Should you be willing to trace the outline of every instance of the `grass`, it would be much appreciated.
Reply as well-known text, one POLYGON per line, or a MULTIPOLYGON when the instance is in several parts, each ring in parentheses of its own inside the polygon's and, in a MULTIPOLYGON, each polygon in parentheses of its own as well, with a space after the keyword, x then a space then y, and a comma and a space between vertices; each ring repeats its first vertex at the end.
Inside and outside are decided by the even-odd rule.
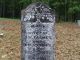
MULTIPOLYGON (((65 23, 67 22, 63 23, 64 22, 60 23, 57 23, 56 26, 56 34, 57 32, 56 37, 56 44, 55 42, 56 48, 56 56, 57 60, 80 60, 80 27, 74 23, 68 23, 70 22, 65 23)), ((4 36, 2 37, 0 37, 0 60, 22 60, 20 58, 21 54, 20 50, 21 44, 21 36, 20 38, 21 34, 21 26, 20 19, 14 19, 4 18, 0 18, 0 26, 1 24, 0 28, 0 32, 3 32, 4 34, 4 36)))
POLYGON ((21 19, 17 19, 5 18, 0 18, 0 20, 19 20, 21 19))

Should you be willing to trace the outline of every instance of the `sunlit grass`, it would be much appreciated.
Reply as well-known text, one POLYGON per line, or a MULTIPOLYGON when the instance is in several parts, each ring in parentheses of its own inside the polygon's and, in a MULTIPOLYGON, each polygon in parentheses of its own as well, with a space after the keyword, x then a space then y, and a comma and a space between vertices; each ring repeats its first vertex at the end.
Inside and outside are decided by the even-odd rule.
POLYGON ((19 20, 21 19, 17 19, 5 18, 0 18, 0 20, 19 20))

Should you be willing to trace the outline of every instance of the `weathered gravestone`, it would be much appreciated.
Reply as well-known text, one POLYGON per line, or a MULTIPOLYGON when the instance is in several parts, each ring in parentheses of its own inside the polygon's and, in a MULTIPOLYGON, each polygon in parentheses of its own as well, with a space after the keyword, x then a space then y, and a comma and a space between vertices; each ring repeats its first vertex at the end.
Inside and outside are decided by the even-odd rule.
POLYGON ((21 20, 22 26, 22 60, 55 60, 55 48, 54 50, 55 45, 54 47, 55 41, 55 33, 54 29, 55 19, 55 15, 52 11, 47 5, 40 3, 34 3, 32 4, 26 8, 27 9, 22 10, 22 16, 21 20))

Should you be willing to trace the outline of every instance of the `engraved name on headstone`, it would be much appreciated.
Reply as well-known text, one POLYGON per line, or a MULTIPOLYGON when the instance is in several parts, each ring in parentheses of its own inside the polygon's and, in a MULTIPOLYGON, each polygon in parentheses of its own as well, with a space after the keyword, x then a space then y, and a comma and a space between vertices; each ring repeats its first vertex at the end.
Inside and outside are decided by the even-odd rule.
POLYGON ((54 47, 55 49, 54 43, 55 45, 55 34, 54 27, 55 21, 55 17, 54 10, 52 13, 51 7, 50 9, 47 5, 40 3, 34 3, 30 5, 26 8, 27 9, 22 10, 22 17, 21 15, 22 19, 21 17, 22 32, 21 37, 22 35, 22 60, 55 60, 55 51, 54 47))

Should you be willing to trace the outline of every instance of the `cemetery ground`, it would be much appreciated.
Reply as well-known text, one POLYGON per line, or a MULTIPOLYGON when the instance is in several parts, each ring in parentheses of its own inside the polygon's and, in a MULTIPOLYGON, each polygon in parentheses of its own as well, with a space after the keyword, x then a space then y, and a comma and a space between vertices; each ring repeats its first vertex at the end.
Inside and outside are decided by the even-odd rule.
MULTIPOLYGON (((56 32, 56 44, 55 42, 56 46, 56 56, 57 60, 80 60, 80 28, 77 24, 68 22, 64 22, 60 23, 56 23, 56 27, 55 25, 56 29, 55 28, 56 32)), ((20 60, 21 56, 21 52, 20 54, 21 48, 20 50, 21 44, 21 35, 20 31, 21 33, 20 27, 21 29, 21 25, 20 20, 14 19, 10 19, 0 18, 0 35, 1 33, 0 38, 0 60, 20 60)))

